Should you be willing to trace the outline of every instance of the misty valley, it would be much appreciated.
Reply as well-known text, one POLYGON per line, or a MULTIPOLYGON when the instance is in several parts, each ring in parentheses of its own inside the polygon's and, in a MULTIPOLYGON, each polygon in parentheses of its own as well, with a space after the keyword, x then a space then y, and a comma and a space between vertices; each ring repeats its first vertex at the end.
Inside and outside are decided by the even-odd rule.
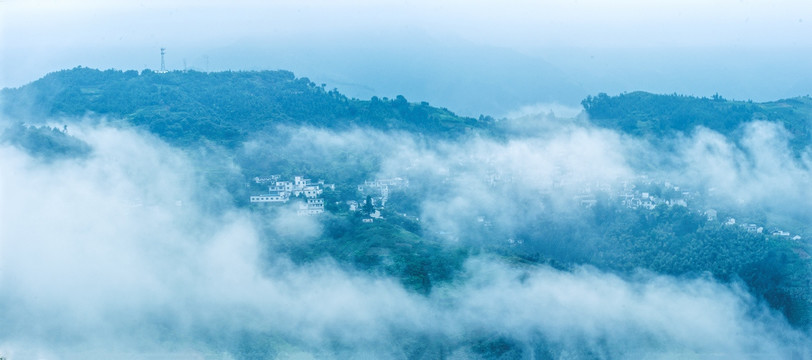
POLYGON ((79 67, 51 73, 24 86, 0 90, 0 306, 0 356, 7 359, 52 358, 337 359, 812 359, 812 98, 807 96, 763 102, 637 92, 588 96, 576 116, 560 116, 550 111, 503 118, 458 116, 452 109, 399 96, 355 99, 287 71, 118 71, 79 67))

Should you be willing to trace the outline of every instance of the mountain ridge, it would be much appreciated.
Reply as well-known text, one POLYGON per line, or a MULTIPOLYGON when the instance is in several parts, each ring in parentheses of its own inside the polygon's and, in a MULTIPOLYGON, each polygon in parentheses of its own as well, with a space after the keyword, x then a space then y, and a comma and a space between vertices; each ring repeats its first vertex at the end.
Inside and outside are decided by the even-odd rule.
POLYGON ((780 123, 790 135, 790 145, 796 154, 802 151, 812 143, 812 96, 803 96, 760 103, 749 101, 727 100, 717 94, 710 98, 679 95, 663 95, 637 91, 611 96, 604 93, 588 97, 582 101, 585 112, 594 124, 638 136, 657 137, 672 136, 678 133, 690 133, 695 127, 700 126, 728 135, 736 132, 742 124, 756 120, 780 123))
POLYGON ((350 99, 335 90, 327 90, 305 78, 298 78, 290 71, 247 71, 206 73, 194 71, 175 71, 163 73, 147 70, 142 71, 100 70, 78 67, 73 69, 54 72, 19 88, 2 90, 3 112, 13 118, 98 115, 122 118, 136 126, 143 127, 171 143, 178 145, 189 145, 204 138, 232 148, 246 139, 253 133, 271 130, 278 125, 305 125, 335 129, 363 126, 384 130, 399 130, 451 137, 486 128, 493 120, 485 116, 478 119, 458 116, 448 109, 433 107, 426 102, 410 103, 402 95, 393 99, 373 97, 369 100, 350 99))
MULTIPOLYGON (((163 73, 150 70, 100 70, 82 67, 51 72, 37 80, 17 88, 0 89, 2 112, 12 119, 33 119, 46 117, 98 115, 118 117, 147 130, 176 145, 190 145, 204 138, 231 147, 245 140, 253 133, 270 131, 278 125, 302 125, 339 129, 356 126, 387 130, 400 130, 438 138, 452 138, 472 133, 498 134, 499 122, 484 114, 476 118, 459 116, 447 108, 432 106, 425 102, 410 102, 400 95, 392 99, 374 96, 367 100, 351 98, 285 70, 204 72, 194 71, 174 71, 163 73)), ((698 125, 728 135, 735 133, 741 124, 756 120, 778 122, 790 133, 790 146, 797 154, 812 143, 812 97, 805 96, 758 103, 750 101, 729 100, 717 95, 710 98, 636 91, 612 96, 602 93, 588 97, 581 102, 585 113, 594 125, 619 131, 632 135, 653 138, 691 132, 698 125)))

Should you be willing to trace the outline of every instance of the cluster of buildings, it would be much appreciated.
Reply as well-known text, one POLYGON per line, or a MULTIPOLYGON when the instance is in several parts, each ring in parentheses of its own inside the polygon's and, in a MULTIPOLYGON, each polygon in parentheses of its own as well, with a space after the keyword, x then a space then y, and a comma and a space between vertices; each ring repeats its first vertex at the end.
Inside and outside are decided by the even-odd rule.
MULTIPOLYGON (((590 184, 583 187, 578 194, 573 197, 573 201, 584 207, 593 207, 597 202, 596 193, 603 193, 624 207, 631 209, 645 209, 652 210, 661 205, 687 207, 689 202, 695 203, 695 199, 701 203, 703 199, 698 193, 685 190, 668 182, 656 183, 644 178, 633 182, 629 181, 623 182, 622 188, 605 184, 590 184), (635 184, 644 184, 643 188, 654 189, 660 195, 656 196, 650 192, 639 190, 635 184)), ((297 215, 316 215, 324 212, 324 200, 320 198, 325 188, 335 189, 335 184, 327 184, 322 180, 315 182, 301 176, 294 176, 293 181, 280 181, 279 176, 275 175, 265 178, 255 177, 254 182, 261 185, 267 185, 268 191, 264 194, 250 196, 250 203, 287 203, 293 198, 299 198, 303 200, 297 204, 297 215)), ((369 200, 375 209, 384 208, 392 191, 409 187, 409 180, 398 177, 384 179, 367 180, 357 186, 357 190, 363 201, 346 201, 349 211, 360 211, 369 200)), ((787 237, 796 240, 802 240, 800 235, 793 236, 789 232, 777 229, 766 232, 773 236, 787 237)), ((740 226, 753 233, 765 233, 765 229, 755 224, 740 224, 740 226)), ((497 174, 488 179, 492 186, 498 183, 509 183, 513 179, 501 177, 497 174)), ((710 221, 717 221, 717 210, 709 209, 701 213, 710 221)), ((381 217, 379 210, 373 210, 364 221, 369 222, 381 217)), ((728 225, 736 225, 735 218, 725 218, 724 223, 728 225)), ((553 188, 562 187, 567 184, 553 184, 553 188)), ((478 222, 485 222, 482 217, 478 222)))
POLYGON ((307 179, 302 176, 294 176, 293 181, 280 181, 279 176, 275 175, 270 177, 264 178, 254 177, 255 183, 268 186, 268 192, 265 194, 250 196, 250 203, 287 203, 291 198, 304 197, 304 201, 300 202, 297 209, 297 214, 302 215, 316 215, 324 212, 324 201, 320 196, 325 188, 335 189, 333 184, 326 184, 323 180, 313 183, 311 179, 307 179))
POLYGON ((398 177, 393 178, 370 180, 366 180, 364 183, 357 186, 358 192, 364 196, 368 195, 372 198, 373 204, 377 203, 380 207, 384 207, 389 197, 390 191, 408 187, 409 183, 408 180, 398 177))
POLYGON ((634 185, 625 181, 623 191, 617 195, 620 200, 622 205, 628 208, 633 209, 644 208, 652 211, 656 206, 663 204, 669 206, 675 206, 675 205, 687 207, 688 201, 694 198, 694 194, 689 191, 680 191, 679 187, 666 182, 664 184, 664 191, 672 195, 667 197, 658 197, 646 192, 636 190, 634 185))
MULTIPOLYGON (((798 241, 802 239, 800 235, 793 236, 790 232, 775 228, 766 233, 773 236, 785 237, 790 238, 793 240, 798 241)), ((740 226, 749 232, 762 234, 765 233, 764 227, 751 223, 744 224, 740 224, 740 226)), ((727 225, 735 225, 736 223, 735 218, 727 218, 724 223, 727 225)))
MULTIPOLYGON (((591 207, 597 203, 596 192, 601 192, 608 195, 612 199, 616 200, 621 205, 630 209, 645 209, 652 210, 659 205, 676 206, 688 206, 688 201, 692 200, 696 194, 689 191, 680 191, 679 187, 666 182, 662 186, 663 192, 668 196, 656 196, 649 192, 639 190, 633 182, 625 181, 623 185, 622 189, 605 184, 596 184, 585 186, 578 194, 573 197, 573 201, 584 207, 591 207)), ((652 182, 643 182, 647 185, 652 185, 652 182)))
POLYGON ((372 222, 376 219, 381 219, 382 217, 379 209, 384 208, 391 191, 401 189, 409 186, 408 180, 400 177, 384 179, 367 180, 362 184, 357 185, 357 190, 365 199, 361 201, 350 200, 346 202, 349 211, 353 212, 362 210, 365 206, 368 200, 374 209, 369 213, 367 218, 362 219, 363 222, 372 222))
MULTIPOLYGON (((294 176, 293 181, 282 181, 278 175, 267 177, 256 177, 252 180, 257 184, 267 186, 267 193, 250 196, 250 203, 273 203, 284 204, 297 197, 303 199, 297 206, 297 215, 316 215, 324 212, 324 199, 320 198, 325 188, 335 189, 335 184, 327 184, 322 180, 315 182, 302 176, 294 176)), ((368 180, 357 186, 357 190, 365 198, 361 202, 348 200, 347 204, 350 211, 360 211, 368 199, 375 208, 383 208, 388 200, 391 191, 409 186, 408 179, 396 177, 395 178, 368 180)), ((371 221, 375 218, 381 218, 380 212, 376 210, 369 214, 369 218, 364 220, 371 221)))
MULTIPOLYGON (((698 193, 685 190, 668 182, 657 183, 644 179, 639 180, 650 188, 654 186, 660 188, 660 192, 668 196, 656 196, 648 192, 638 190, 632 182, 624 182, 622 189, 613 190, 608 186, 598 184, 586 187, 577 195, 572 198, 575 202, 584 207, 591 207, 597 203, 594 190, 598 190, 607 194, 625 207, 631 209, 643 209, 652 210, 662 204, 669 206, 680 206, 689 207, 687 202, 697 200, 701 203, 703 199, 698 193)), ((750 223, 738 225, 749 232, 789 238, 798 241, 803 238, 799 235, 793 235, 789 232, 777 228, 767 231, 761 226, 750 223)), ((701 213, 710 221, 717 221, 717 210, 709 209, 701 213)), ((723 223, 727 225, 736 225, 736 218, 726 218, 723 223)))

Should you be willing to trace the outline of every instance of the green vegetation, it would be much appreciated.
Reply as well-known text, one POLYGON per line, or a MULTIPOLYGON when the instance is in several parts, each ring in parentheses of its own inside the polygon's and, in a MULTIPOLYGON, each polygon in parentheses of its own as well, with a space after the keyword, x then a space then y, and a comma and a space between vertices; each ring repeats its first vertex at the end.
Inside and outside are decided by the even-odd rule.
POLYGON ((681 206, 670 207, 662 205, 652 210, 640 210, 616 213, 610 222, 597 227, 603 232, 589 262, 605 269, 630 273, 638 269, 646 269, 658 273, 679 276, 698 276, 705 272, 722 281, 742 280, 754 294, 764 299, 774 308, 781 310, 791 322, 797 325, 808 325, 812 319, 812 308, 808 305, 812 298, 812 290, 809 286, 807 275, 812 273, 812 264, 799 256, 804 246, 788 239, 749 231, 739 226, 707 221, 704 217, 681 206))
POLYGON ((743 282, 755 296, 764 300, 773 308, 781 310, 792 324, 803 327, 812 324, 812 289, 809 282, 812 267, 805 245, 787 238, 750 231, 738 225, 726 225, 717 221, 708 221, 706 217, 683 206, 660 205, 653 209, 629 209, 602 199, 592 208, 584 208, 569 217, 541 215, 523 225, 506 228, 481 228, 471 232, 484 238, 469 241, 514 237, 517 242, 490 249, 509 258, 513 256, 530 263, 545 263, 557 268, 571 268, 577 265, 590 265, 609 272, 632 275, 640 269, 678 277, 710 276, 722 282, 743 282))
POLYGON ((405 228, 411 227, 395 214, 385 214, 394 221, 379 219, 370 220, 358 212, 354 213, 345 213, 336 214, 325 213, 319 217, 324 229, 323 233, 318 239, 304 242, 289 242, 282 246, 281 250, 290 255, 292 260, 298 263, 308 263, 328 258, 332 258, 357 270, 397 279, 408 289, 423 294, 429 294, 435 284, 450 281, 461 269, 464 261, 468 256, 468 251, 464 247, 451 246, 440 241, 427 238, 405 228))
MULTIPOLYGON (((682 206, 632 210, 615 206, 603 199, 588 210, 552 218, 539 213, 537 199, 517 201, 515 207, 528 207, 516 213, 537 215, 507 229, 470 219, 468 238, 453 247, 446 244, 435 234, 428 234, 414 217, 420 213, 422 191, 394 191, 381 219, 369 220, 371 205, 351 214, 344 205, 346 200, 361 200, 354 186, 373 175, 380 169, 381 155, 361 146, 344 152, 310 154, 312 149, 291 147, 297 132, 285 130, 303 126, 342 130, 358 127, 409 132, 419 138, 452 139, 472 133, 492 134, 494 123, 490 117, 465 118, 424 103, 410 103, 403 97, 363 100, 351 99, 285 71, 200 73, 196 71, 163 73, 78 68, 56 72, 18 89, 2 89, 3 113, 13 118, 76 116, 105 117, 151 132, 169 143, 187 149, 201 146, 210 151, 199 156, 214 157, 215 150, 240 167, 244 178, 211 170, 211 178, 230 191, 237 204, 266 216, 259 208, 247 205, 251 177, 271 174, 304 175, 336 183, 336 189, 324 191, 326 213, 319 217, 324 232, 316 239, 279 245, 295 262, 304 263, 330 258, 359 271, 398 279, 407 289, 427 295, 439 284, 453 280, 470 252, 494 252, 517 266, 545 263, 561 269, 586 264, 614 272, 630 274, 639 269, 681 277, 708 274, 722 281, 743 281, 754 294, 782 312, 798 327, 812 324, 809 275, 812 271, 806 249, 794 242, 712 222, 682 206), (261 143, 251 149, 243 145, 247 140, 261 143)), ((792 136, 790 143, 797 154, 808 146, 812 137, 812 98, 804 97, 759 104, 748 102, 635 92, 611 97, 603 93, 583 100, 583 105, 594 124, 641 137, 661 139, 689 132, 699 125, 734 136, 744 123, 755 119, 780 122, 792 136)), ((45 159, 87 156, 91 147, 62 130, 18 124, 4 131, 1 139, 45 159)), ((508 338, 483 338, 471 346, 477 353, 492 357, 504 356, 515 347, 508 338)), ((654 189, 646 191, 666 198, 670 195, 654 189)))
POLYGON ((736 134, 743 123, 755 120, 761 120, 781 123, 791 135, 790 144, 796 153, 812 143, 812 99, 808 96, 763 103, 727 100, 717 95, 711 98, 701 98, 678 95, 660 95, 643 92, 632 92, 610 97, 604 93, 588 97, 581 102, 592 122, 598 125, 630 134, 652 138, 661 138, 673 135, 678 132, 688 133, 700 125, 723 134, 736 134))
POLYGON ((26 151, 33 156, 47 160, 52 160, 64 158, 75 158, 87 156, 91 150, 90 146, 82 140, 67 134, 67 127, 65 126, 62 130, 45 126, 38 127, 34 126, 27 126, 21 123, 18 123, 6 129, 5 129, 0 137, 0 141, 9 143, 26 151))
POLYGON ((38 116, 48 117, 98 115, 107 117, 111 120, 123 119, 133 125, 146 129, 172 144, 184 146, 207 140, 231 148, 259 133, 273 133, 278 124, 307 125, 319 128, 342 129, 358 126, 387 130, 401 130, 441 137, 454 137, 489 126, 489 118, 478 119, 459 117, 446 109, 432 107, 425 103, 409 103, 402 95, 392 99, 374 97, 368 101, 350 99, 334 90, 328 91, 305 78, 296 78, 293 73, 286 71, 230 72, 205 73, 197 71, 160 73, 145 70, 140 73, 136 71, 98 70, 79 67, 72 69, 55 72, 20 88, 2 90, 3 111, 12 118, 26 119, 38 116))

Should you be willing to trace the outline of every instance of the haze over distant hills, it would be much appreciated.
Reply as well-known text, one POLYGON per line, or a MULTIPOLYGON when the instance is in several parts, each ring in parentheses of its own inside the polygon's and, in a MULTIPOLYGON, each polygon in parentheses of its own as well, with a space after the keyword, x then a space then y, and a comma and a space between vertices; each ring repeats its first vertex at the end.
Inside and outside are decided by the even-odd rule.
MULTIPOLYGON (((169 70, 193 69, 201 71, 286 69, 348 96, 366 100, 373 96, 393 97, 400 94, 411 100, 435 103, 466 116, 490 115, 499 117, 525 106, 557 104, 574 107, 589 94, 641 91, 682 94, 708 97, 717 93, 729 99, 767 101, 812 93, 812 64, 807 60, 812 54, 805 48, 748 49, 731 47, 706 48, 702 47, 670 48, 646 47, 612 48, 545 47, 525 51, 475 44, 456 38, 430 36, 420 31, 390 32, 382 31, 290 40, 279 38, 243 38, 218 46, 177 42, 167 44, 166 64, 169 70)), ((85 49, 78 45, 55 58, 45 55, 18 65, 29 70, 5 74, 4 86, 20 86, 48 72, 64 68, 66 63, 104 69, 124 67, 140 70, 161 68, 158 47, 99 48, 85 49)), ((14 61, 15 52, 6 52, 7 61, 14 61)))

